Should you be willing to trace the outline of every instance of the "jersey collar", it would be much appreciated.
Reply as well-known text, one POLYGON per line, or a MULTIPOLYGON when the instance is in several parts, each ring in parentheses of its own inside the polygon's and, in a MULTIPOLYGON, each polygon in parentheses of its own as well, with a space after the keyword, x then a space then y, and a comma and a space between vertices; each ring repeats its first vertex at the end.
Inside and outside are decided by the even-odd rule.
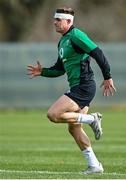
POLYGON ((66 33, 62 35, 64 36, 71 31, 74 27, 73 24, 66 33))

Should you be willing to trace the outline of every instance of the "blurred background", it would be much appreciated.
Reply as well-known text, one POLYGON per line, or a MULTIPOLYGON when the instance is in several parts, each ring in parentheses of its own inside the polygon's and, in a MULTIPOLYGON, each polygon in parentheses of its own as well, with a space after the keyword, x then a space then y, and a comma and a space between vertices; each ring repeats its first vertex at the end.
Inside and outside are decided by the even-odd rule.
POLYGON ((101 72, 94 59, 92 62, 92 67, 94 71, 97 84, 97 92, 93 102, 93 106, 112 106, 125 107, 126 103, 126 82, 125 84, 126 71, 126 0, 52 0, 0 0, 0 109, 13 108, 47 108, 63 93, 68 90, 68 85, 65 76, 52 79, 40 77, 30 80, 27 74, 27 64, 36 64, 36 60, 39 60, 43 66, 50 67, 57 59, 57 44, 61 34, 56 33, 53 24, 53 16, 56 8, 62 6, 72 7, 75 11, 75 26, 79 28, 88 34, 90 38, 94 40, 103 50, 110 63, 114 81, 117 88, 117 93, 112 97, 106 98, 102 96, 102 90, 100 89, 100 85, 103 79, 101 72))

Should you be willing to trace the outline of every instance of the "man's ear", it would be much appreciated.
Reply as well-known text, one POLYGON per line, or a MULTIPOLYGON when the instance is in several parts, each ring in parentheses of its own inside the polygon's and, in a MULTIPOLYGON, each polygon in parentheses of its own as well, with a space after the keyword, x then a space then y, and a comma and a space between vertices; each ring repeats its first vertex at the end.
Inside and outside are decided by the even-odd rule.
POLYGON ((71 20, 69 19, 67 19, 68 24, 72 23, 71 22, 71 20))

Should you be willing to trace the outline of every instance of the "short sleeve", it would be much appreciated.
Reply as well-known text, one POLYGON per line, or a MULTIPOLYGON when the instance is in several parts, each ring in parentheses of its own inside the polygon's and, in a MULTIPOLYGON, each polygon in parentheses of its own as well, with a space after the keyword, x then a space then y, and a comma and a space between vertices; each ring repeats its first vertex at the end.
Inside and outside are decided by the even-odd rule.
POLYGON ((98 46, 83 32, 78 29, 75 29, 73 34, 72 35, 71 39, 73 42, 74 43, 78 46, 84 51, 87 53, 89 53, 98 46))

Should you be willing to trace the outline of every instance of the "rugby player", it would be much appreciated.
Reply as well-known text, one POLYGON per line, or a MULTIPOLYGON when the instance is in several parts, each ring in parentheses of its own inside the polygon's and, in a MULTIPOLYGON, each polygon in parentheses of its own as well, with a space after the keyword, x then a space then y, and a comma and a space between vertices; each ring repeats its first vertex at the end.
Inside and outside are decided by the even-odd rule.
POLYGON ((71 135, 72 135, 87 161, 88 168, 82 172, 85 174, 98 173, 102 173, 104 170, 102 165, 97 158, 92 148, 89 138, 82 127, 82 123, 89 124, 93 131, 96 139, 99 140, 102 134, 101 120, 102 114, 98 113, 87 114, 89 109, 89 106, 95 95, 96 90, 96 86, 93 72, 90 66, 90 61, 95 60, 101 70, 103 77, 102 87, 103 89, 103 95, 106 96, 113 95, 116 90, 111 76, 110 67, 108 61, 103 52, 96 43, 91 40, 84 32, 77 28, 73 26, 74 18, 74 12, 72 8, 63 7, 57 9, 54 15, 54 22, 55 30, 62 35, 59 41, 58 46, 58 58, 56 63, 52 67, 48 68, 42 66, 38 60, 37 65, 33 66, 34 65, 28 65, 28 73, 31 78, 38 76, 51 77, 57 77, 62 75, 66 73, 69 82, 70 90, 60 97, 49 109, 47 115, 49 119, 53 122, 58 123, 68 123, 68 129, 71 135))

